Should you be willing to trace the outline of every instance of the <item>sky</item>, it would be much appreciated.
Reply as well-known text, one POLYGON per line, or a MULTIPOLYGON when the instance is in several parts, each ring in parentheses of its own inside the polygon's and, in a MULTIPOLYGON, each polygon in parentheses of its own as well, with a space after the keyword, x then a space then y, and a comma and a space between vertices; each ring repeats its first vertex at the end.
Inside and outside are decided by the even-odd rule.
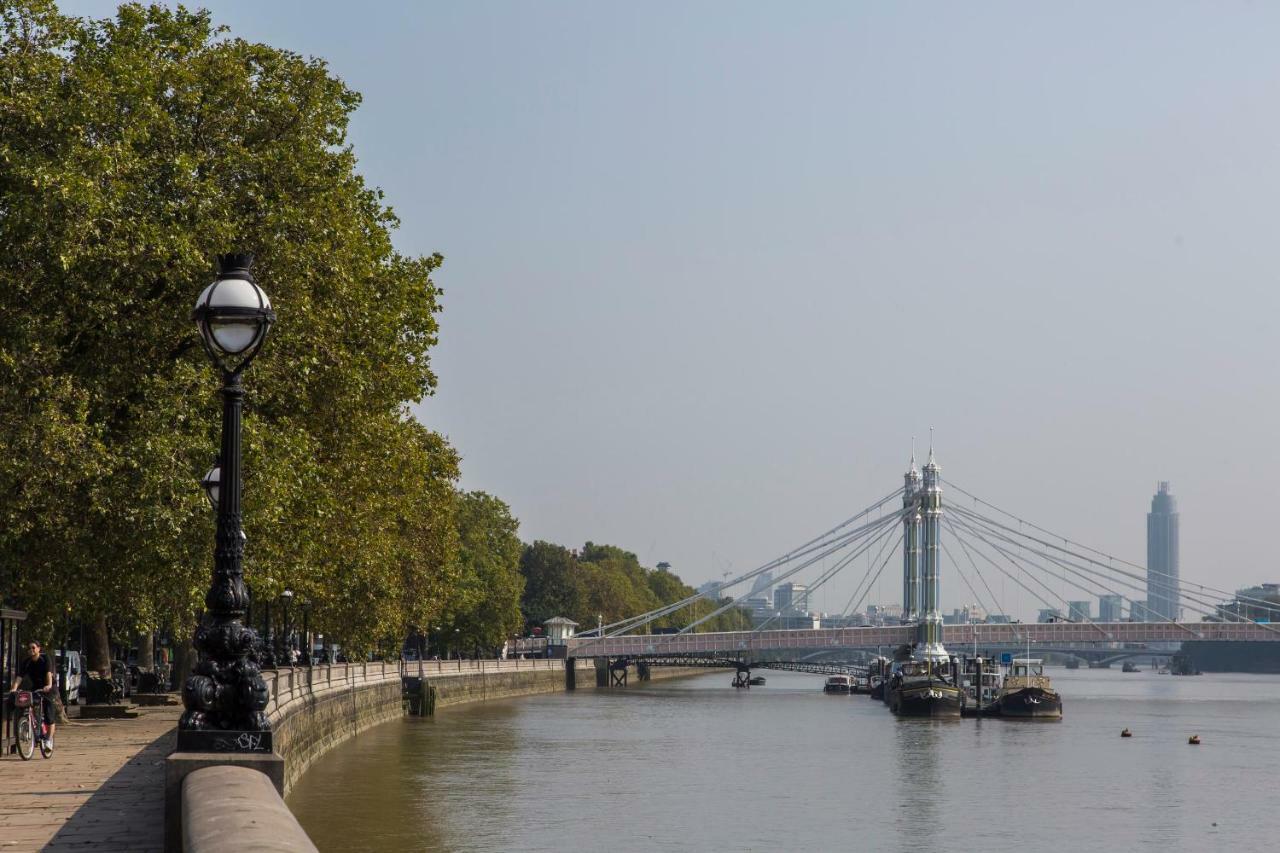
MULTIPOLYGON (((993 503, 1108 553, 1145 563, 1146 513, 1158 481, 1169 480, 1180 507, 1183 578, 1227 590, 1280 577, 1266 531, 1275 521, 1270 499, 1257 488, 1276 471, 1280 163, 1280 5, 1242 2, 1022 3, 375 3, 214 0, 206 5, 235 35, 319 57, 365 98, 350 127, 360 170, 400 215, 399 250, 445 254, 437 394, 415 408, 422 422, 447 435, 463 456, 463 487, 497 494, 510 504, 526 541, 615 543, 695 584, 755 567, 843 520, 901 485, 913 437, 922 452, 931 426, 942 476, 993 503)), ((840 611, 863 570, 825 586, 812 605, 840 611)), ((992 581, 1003 608, 1026 619, 1040 603, 992 581)), ((949 609, 974 598, 944 567, 942 604, 949 609)), ((900 571, 890 567, 868 600, 900 600, 900 571)), ((110 15, 113 2, 61 2, 69 14, 110 15)))

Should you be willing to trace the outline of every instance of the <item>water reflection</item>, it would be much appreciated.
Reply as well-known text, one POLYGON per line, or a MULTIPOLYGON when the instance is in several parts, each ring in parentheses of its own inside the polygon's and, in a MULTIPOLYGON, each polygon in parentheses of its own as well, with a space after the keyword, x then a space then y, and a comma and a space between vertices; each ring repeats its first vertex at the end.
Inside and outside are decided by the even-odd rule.
POLYGON ((442 711, 436 718, 381 725, 324 757, 303 778, 288 801, 321 850, 555 851, 608 849, 615 851, 855 849, 912 851, 962 846, 986 853, 1019 850, 1048 838, 1061 850, 1196 851, 1229 845, 1258 850, 1270 843, 1272 771, 1277 755, 1272 711, 1280 701, 1280 677, 1223 676, 1181 679, 1093 671, 1053 673, 1067 703, 1063 722, 1042 724, 991 720, 939 721, 895 718, 880 701, 822 695, 820 678, 777 672, 764 688, 735 692, 722 674, 611 691, 591 689, 442 711), (1205 739, 1201 748, 1185 744, 1193 730, 1205 739), (1117 733, 1127 725, 1135 737, 1121 741, 1117 733))

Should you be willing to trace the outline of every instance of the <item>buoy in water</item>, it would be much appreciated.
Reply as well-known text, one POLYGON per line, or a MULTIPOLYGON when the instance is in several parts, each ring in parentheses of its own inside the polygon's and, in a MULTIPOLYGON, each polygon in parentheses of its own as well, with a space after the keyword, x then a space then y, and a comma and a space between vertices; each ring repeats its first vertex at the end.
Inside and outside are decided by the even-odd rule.
POLYGON ((1189 739, 1188 743, 1192 745, 1198 745, 1202 742, 1198 735, 1192 735, 1189 739))
POLYGON ((1120 736, 1123 738, 1127 738, 1132 736, 1131 731, 1127 728, 1122 730, 1120 736))

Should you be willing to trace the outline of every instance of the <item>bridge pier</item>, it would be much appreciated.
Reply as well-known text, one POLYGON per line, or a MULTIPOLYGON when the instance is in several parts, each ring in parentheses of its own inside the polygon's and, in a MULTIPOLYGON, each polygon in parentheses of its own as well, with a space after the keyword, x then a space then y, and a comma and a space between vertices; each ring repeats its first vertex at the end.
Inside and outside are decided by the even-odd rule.
POLYGON ((639 659, 636 663, 636 668, 638 680, 642 682, 650 681, 651 675, 649 666, 647 662, 639 659))
POLYGON ((576 690, 576 658, 570 657, 565 658, 565 687, 566 691, 572 691, 576 690))
POLYGON ((615 687, 623 687, 627 686, 628 674, 628 660, 624 657, 611 663, 609 667, 610 681, 610 686, 615 687))
POLYGON ((736 673, 732 683, 732 687, 750 689, 750 664, 736 663, 736 673))
POLYGON ((596 687, 600 688, 609 686, 609 659, 606 657, 594 657, 596 681, 596 687))

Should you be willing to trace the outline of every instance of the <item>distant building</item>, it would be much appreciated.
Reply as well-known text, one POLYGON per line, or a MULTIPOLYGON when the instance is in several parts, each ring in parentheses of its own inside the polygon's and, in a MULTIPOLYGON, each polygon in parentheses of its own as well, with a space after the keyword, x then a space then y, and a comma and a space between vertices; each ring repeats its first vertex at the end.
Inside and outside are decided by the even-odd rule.
POLYGON ((578 623, 564 617, 557 616, 542 622, 549 645, 564 645, 567 640, 573 637, 578 623))
POLYGON ((697 592, 702 596, 713 599, 718 599, 720 596, 720 582, 714 581, 708 581, 697 587, 697 592))
POLYGON ((1068 601, 1068 617, 1071 622, 1078 622, 1091 621, 1091 602, 1086 599, 1081 601, 1068 601))
POLYGON ((785 612, 804 612, 808 607, 808 591, 806 585, 791 583, 785 583, 779 585, 774 591, 773 602, 775 609, 785 612))
MULTIPOLYGON (((876 624, 895 625, 901 622, 903 611, 902 605, 898 604, 884 604, 875 606, 876 612, 874 615, 874 620, 876 624)), ((872 608, 868 607, 868 614, 871 615, 872 608)))
POLYGON ((762 593, 768 596, 768 591, 773 583, 773 576, 771 572, 764 572, 755 579, 748 597, 754 597, 762 593))
POLYGON ((656 564, 656 569, 660 572, 669 573, 671 569, 671 563, 663 561, 656 564))
POLYGON ((1099 613, 1098 622, 1122 622, 1124 596, 1113 594, 1099 596, 1099 613))
POLYGON ((1169 489, 1170 484, 1166 481, 1158 483, 1158 491, 1152 498, 1151 511, 1147 516, 1147 621, 1176 621, 1180 615, 1179 564, 1179 518, 1176 501, 1169 489))
POLYGON ((1011 624, 1012 620, 1011 617, 1006 614, 996 614, 988 614, 986 621, 987 624, 1011 624))
POLYGON ((753 620, 762 616, 767 617, 772 615, 774 611, 771 602, 767 596, 754 596, 746 600, 746 604, 752 615, 753 620))
POLYGON ((1256 586, 1238 590, 1235 600, 1217 607, 1219 617, 1226 621, 1239 621, 1243 619, 1267 622, 1280 622, 1280 584, 1272 583, 1264 583, 1256 586))
POLYGON ((1062 611, 1058 608, 1048 608, 1046 609, 1040 609, 1037 618, 1037 623, 1044 623, 1055 622, 1062 619, 1062 611))

